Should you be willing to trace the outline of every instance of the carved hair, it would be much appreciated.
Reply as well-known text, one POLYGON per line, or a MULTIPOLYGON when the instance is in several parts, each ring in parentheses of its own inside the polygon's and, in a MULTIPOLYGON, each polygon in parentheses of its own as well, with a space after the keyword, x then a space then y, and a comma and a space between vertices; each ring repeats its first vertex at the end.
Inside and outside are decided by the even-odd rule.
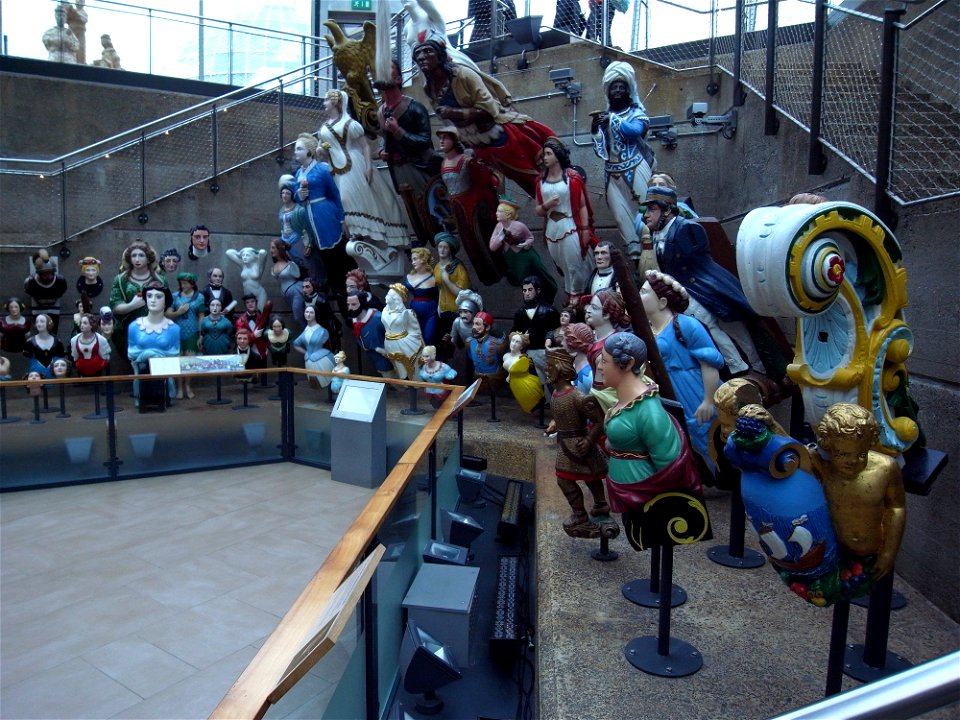
MULTIPOLYGON (((546 140, 543 145, 543 149, 550 148, 557 159, 559 165, 562 169, 562 180, 567 183, 568 179, 565 171, 571 167, 570 153, 564 144, 557 137, 551 137, 546 140)), ((547 169, 544 165, 542 173, 543 179, 546 179, 547 169)), ((542 165, 542 158, 543 154, 541 150, 539 161, 542 165)))
POLYGON ((369 282, 366 274, 364 270, 360 268, 352 269, 345 274, 345 281, 352 278, 360 290, 369 290, 370 288, 369 282))
POLYGON ((652 186, 661 183, 666 186, 674 190, 677 190, 677 184, 670 174, 663 172, 658 172, 653 174, 648 182, 648 186, 652 186), (657 183, 658 179, 660 183, 657 183))
POLYGON ((559 378, 567 380, 571 380, 575 378, 577 373, 574 364, 574 357, 567 352, 561 349, 549 349, 546 351, 547 365, 557 368, 559 378))
POLYGON ((613 326, 624 327, 628 327, 631 321, 629 315, 626 311, 623 299, 620 294, 612 290, 606 289, 598 292, 595 296, 601 304, 603 314, 607 316, 613 326))
POLYGON ((799 193, 795 195, 788 201, 787 205, 804 204, 811 204, 813 205, 827 202, 827 198, 821 195, 810 193, 799 193))
POLYGON ((122 253, 121 264, 123 272, 129 272, 132 267, 131 256, 133 250, 139 249, 144 251, 146 256, 148 268, 152 270, 156 267, 157 259, 157 255, 154 249, 145 241, 137 239, 128 246, 122 253))
POLYGON ((512 345, 512 341, 515 336, 520 338, 521 342, 521 351, 526 350, 529 345, 529 337, 525 334, 519 331, 514 331, 509 334, 508 338, 508 342, 512 345))
POLYGON ((406 287, 406 286, 401 283, 394 283, 389 286, 390 291, 391 289, 398 294, 404 304, 408 303, 409 296, 409 292, 406 287))
POLYGON ((81 314, 79 319, 78 326, 82 323, 83 319, 86 319, 90 322, 91 330, 95 332, 99 330, 99 315, 87 312, 81 314))
POLYGON ((502 202, 497 205, 497 211, 504 213, 510 221, 518 219, 519 214, 519 209, 515 204, 502 202))
POLYGON ((318 147, 318 141, 316 137, 309 133, 300 133, 297 137, 297 141, 302 143, 307 151, 308 156, 315 158, 318 147))
POLYGON ((817 427, 816 432, 820 446, 829 450, 834 440, 853 439, 862 441, 869 446, 875 445, 879 438, 880 429, 878 424, 870 411, 858 405, 851 403, 837 403, 826 410, 817 427))
POLYGON ((270 242, 271 247, 276 248, 278 257, 281 261, 292 262, 293 260, 289 253, 288 248, 285 242, 278 238, 273 238, 270 242))
POLYGON ((596 342, 596 337, 591 327, 584 323, 571 323, 566 327, 565 334, 565 343, 567 348, 574 352, 587 352, 592 345, 596 342))
POLYGON ((737 415, 742 418, 749 418, 760 421, 768 428, 772 430, 776 429, 777 424, 771 414, 766 408, 759 404, 753 403, 741 407, 737 415))
POLYGON ((676 339, 683 345, 688 345, 683 334, 679 322, 679 315, 683 313, 689 305, 689 296, 685 288, 673 277, 655 270, 647 270, 646 279, 655 295, 661 299, 666 300, 666 308, 673 313, 672 325, 676 339))
POLYGON ((419 259, 422 263, 428 267, 432 267, 434 264, 432 255, 429 249, 422 247, 418 247, 411 250, 411 259, 415 258, 419 259))
POLYGON ((647 359, 647 348, 643 340, 631 333, 621 332, 609 336, 604 342, 603 348, 608 353, 615 364, 622 369, 626 369, 631 359, 635 361, 630 371, 635 375, 641 375, 647 359))

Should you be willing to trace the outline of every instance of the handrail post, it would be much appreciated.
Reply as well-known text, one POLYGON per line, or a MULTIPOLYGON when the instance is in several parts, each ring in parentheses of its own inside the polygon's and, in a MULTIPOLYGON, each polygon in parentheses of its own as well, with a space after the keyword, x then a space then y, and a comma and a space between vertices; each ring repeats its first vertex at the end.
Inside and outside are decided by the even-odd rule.
POLYGON ((148 7, 148 54, 149 52, 148 61, 148 74, 153 74, 152 69, 153 47, 153 9, 148 7))
POLYGON ((496 55, 497 23, 499 10, 498 5, 498 0, 494 0, 490 3, 491 11, 491 15, 489 23, 490 63, 490 73, 493 74, 497 72, 496 55))
POLYGON ((768 136, 777 134, 779 127, 779 121, 773 106, 775 82, 777 9, 778 0, 768 0, 768 19, 766 39, 766 65, 765 88, 765 116, 764 133, 768 136))
POLYGON ((706 88, 707 94, 712 97, 718 93, 720 88, 719 84, 717 80, 718 75, 716 65, 716 46, 717 24, 717 0, 711 0, 711 13, 710 11, 711 25, 709 43, 709 50, 708 63, 710 75, 710 79, 706 88))
POLYGON ((884 10, 882 57, 881 62, 877 152, 874 212, 889 228, 894 229, 896 225, 896 217, 888 194, 892 156, 892 137, 896 79, 896 68, 899 36, 897 32, 896 23, 905 14, 905 9, 888 9, 884 10))
POLYGON ((736 0, 735 13, 735 20, 736 26, 734 36, 733 78, 734 82, 733 95, 733 104, 738 107, 743 106, 745 102, 746 98, 742 83, 743 26, 745 19, 745 0, 736 0))
POLYGON ((145 132, 141 131, 140 136, 140 170, 141 192, 141 211, 145 210, 146 200, 146 190, 145 186, 146 182, 146 175, 145 166, 146 162, 145 153, 145 144, 146 140, 145 136, 145 132))
POLYGON ((229 84, 234 86, 234 38, 233 23, 228 23, 228 70, 229 84))
POLYGON ((105 398, 107 417, 108 454, 108 460, 104 463, 108 468, 110 480, 115 481, 119 479, 119 467, 121 463, 117 454, 117 440, 115 394, 115 385, 112 380, 108 380, 105 384, 105 398))
POLYGON ((431 531, 430 538, 435 539, 437 538, 438 489, 437 484, 437 445, 435 439, 430 445, 428 457, 428 485, 430 493, 431 515, 431 531))
POLYGON ((212 162, 212 176, 210 190, 215 194, 220 190, 217 179, 218 173, 218 142, 217 119, 217 106, 215 102, 211 108, 211 132, 212 162))
MULTIPOLYGON (((376 615, 377 611, 373 595, 374 583, 368 583, 363 592, 361 604, 363 627, 365 662, 365 713, 366 720, 379 720, 380 716, 378 650, 377 625, 376 615)), ((373 550, 374 544, 364 554, 364 558, 373 550)))
POLYGON ((201 82, 205 80, 204 58, 205 53, 204 40, 204 23, 202 1, 200 0, 200 15, 198 25, 198 78, 201 82))
POLYGON ((67 235, 67 226, 66 203, 67 192, 66 173, 65 162, 62 160, 60 171, 60 185, 61 195, 60 199, 61 217, 61 241, 65 243, 67 235))
POLYGON ((810 132, 808 162, 808 175, 821 175, 826 171, 827 161, 820 140, 821 135, 823 86, 825 66, 825 40, 826 6, 825 0, 816 0, 813 51, 813 61, 811 87, 811 101, 810 132))
POLYGON ((285 160, 284 153, 284 124, 285 100, 284 83, 282 78, 280 82, 278 104, 278 148, 277 163, 282 165, 285 160))

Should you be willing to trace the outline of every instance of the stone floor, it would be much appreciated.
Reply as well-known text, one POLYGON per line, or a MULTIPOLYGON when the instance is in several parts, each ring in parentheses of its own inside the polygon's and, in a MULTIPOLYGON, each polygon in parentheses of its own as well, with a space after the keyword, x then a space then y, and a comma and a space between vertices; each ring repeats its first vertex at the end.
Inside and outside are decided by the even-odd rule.
MULTIPOLYGON (((296 465, 262 465, 256 473, 225 470, 0 495, 0 565, 2 576, 0 616, 0 717, 10 720, 27 718, 206 718, 293 602, 371 494, 370 490, 331 481, 327 472, 296 465)), ((319 685, 318 697, 299 697, 299 704, 275 716, 316 717, 307 702, 324 704, 333 688, 328 680, 319 685)))

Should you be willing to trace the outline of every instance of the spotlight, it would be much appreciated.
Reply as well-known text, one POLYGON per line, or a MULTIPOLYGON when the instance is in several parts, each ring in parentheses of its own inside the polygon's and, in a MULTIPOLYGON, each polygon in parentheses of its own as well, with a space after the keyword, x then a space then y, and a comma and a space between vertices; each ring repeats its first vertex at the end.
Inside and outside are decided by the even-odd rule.
POLYGON ((708 103, 704 102, 694 102, 687 110, 687 118, 694 127, 703 126, 709 126, 716 127, 718 132, 726 139, 732 139, 737 130, 738 118, 737 110, 733 109, 722 115, 707 115, 708 103))
POLYGON ((473 540, 484 532, 483 526, 473 518, 467 515, 442 509, 441 514, 441 521, 443 536, 446 542, 469 550, 473 540))
POLYGON ((549 71, 549 80, 554 83, 557 90, 562 90, 570 101, 577 104, 581 98, 582 92, 582 87, 580 82, 574 82, 575 73, 571 68, 560 68, 549 71))
POLYGON ((457 483, 458 491, 463 502, 472 504, 479 506, 481 492, 486 483, 486 472, 473 470, 462 468, 457 472, 457 483))
POLYGON ((413 694, 422 694, 423 698, 416 703, 415 709, 420 713, 430 715, 438 713, 443 707, 443 702, 437 694, 436 689, 463 678, 447 647, 410 621, 407 626, 400 650, 399 664, 403 671, 403 686, 406 691, 413 694))
POLYGON ((458 565, 462 566, 467 564, 468 560, 468 548, 446 543, 431 540, 425 545, 422 555, 424 562, 437 564, 458 565))

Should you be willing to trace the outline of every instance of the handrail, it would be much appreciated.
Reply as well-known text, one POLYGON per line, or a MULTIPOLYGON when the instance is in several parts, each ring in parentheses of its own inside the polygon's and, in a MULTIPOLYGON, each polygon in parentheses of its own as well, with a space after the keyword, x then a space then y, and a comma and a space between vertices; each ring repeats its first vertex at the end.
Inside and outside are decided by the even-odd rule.
MULTIPOLYGON (((20 387, 33 387, 51 385, 101 384, 107 382, 142 381, 146 379, 231 377, 239 375, 249 376, 272 375, 277 373, 277 368, 252 368, 239 370, 226 370, 214 372, 167 373, 132 375, 116 375, 85 377, 46 378, 38 380, 13 380, 3 381, 3 388, 20 387)), ((380 384, 397 386, 406 388, 433 389, 441 389, 446 392, 457 386, 412 380, 401 380, 394 378, 377 377, 376 382, 380 384)), ((285 372, 310 377, 322 376, 326 377, 370 381, 372 377, 363 375, 339 373, 287 366, 281 369, 285 372)))
POLYGON ((960 650, 953 653, 836 695, 800 709, 778 716, 774 720, 817 720, 828 717, 834 720, 858 720, 896 718, 911 718, 944 706, 957 703, 960 690, 960 650))
MULTIPOLYGON (((159 14, 181 18, 185 18, 189 21, 199 21, 195 24, 218 23, 231 28, 242 28, 250 30, 249 34, 254 35, 261 33, 265 37, 269 37, 261 27, 203 16, 157 8, 153 8, 110 0, 94 0, 97 4, 119 6, 127 9, 126 14, 148 17, 154 17, 159 14), (138 10, 143 12, 130 12, 130 10, 138 10)), ((314 36, 286 31, 269 29, 270 35, 285 35, 292 38, 317 40, 314 36)), ((87 10, 97 7, 89 4, 85 6, 87 10)))
MULTIPOLYGON (((93 150, 109 143, 116 142, 129 135, 144 132, 148 129, 169 121, 179 116, 204 110, 208 111, 210 106, 222 104, 224 100, 243 95, 234 102, 239 102, 254 99, 264 93, 274 91, 279 88, 262 86, 280 82, 284 78, 299 72, 306 76, 313 72, 328 69, 333 62, 332 55, 329 55, 277 76, 268 80, 236 89, 215 98, 205 100, 196 104, 126 130, 61 156, 49 159, 0 157, 0 162, 42 164, 60 164, 75 156, 91 154, 93 150), (248 97, 250 92, 261 88, 262 93, 248 97)), ((170 126, 162 127, 148 137, 186 124, 197 118, 195 115, 170 126)))
MULTIPOLYGON (((456 386, 447 386, 451 392, 367 503, 357 518, 330 553, 320 568, 212 713, 209 718, 262 718, 271 703, 271 697, 307 637, 316 618, 334 592, 361 559, 401 495, 419 461, 430 448, 460 395, 466 389, 456 386)), ((314 665, 305 661, 295 669, 284 685, 288 687, 297 681, 314 665)))
POLYGON ((914 25, 920 22, 943 5, 953 2, 950 0, 939 0, 917 16, 906 23, 898 24, 898 27, 903 30, 908 30, 914 25))

